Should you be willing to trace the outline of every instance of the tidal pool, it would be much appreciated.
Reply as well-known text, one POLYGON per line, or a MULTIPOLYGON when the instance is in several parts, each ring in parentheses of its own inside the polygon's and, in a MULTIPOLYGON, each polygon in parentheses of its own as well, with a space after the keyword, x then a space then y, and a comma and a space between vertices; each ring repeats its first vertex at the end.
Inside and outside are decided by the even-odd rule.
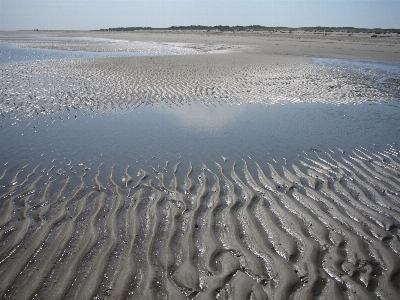
POLYGON ((261 163, 266 162, 284 164, 296 161, 299 155, 306 155, 309 151, 349 150, 360 145, 371 149, 377 145, 377 150, 399 141, 400 125, 400 105, 396 102, 377 104, 339 105, 320 104, 266 105, 257 103, 240 105, 229 105, 207 106, 198 104, 171 108, 144 108, 116 113, 76 115, 58 115, 42 116, 35 119, 2 118, 1 125, 0 165, 18 168, 26 164, 42 163, 47 169, 53 165, 66 166, 70 160, 76 165, 81 163, 95 170, 102 162, 109 167, 116 164, 116 171, 122 172, 127 165, 145 168, 149 166, 157 167, 164 166, 167 160, 172 163, 180 161, 185 165, 191 161, 199 165, 201 160, 207 165, 213 165, 212 161, 222 161, 223 157, 231 161, 251 160, 261 163))

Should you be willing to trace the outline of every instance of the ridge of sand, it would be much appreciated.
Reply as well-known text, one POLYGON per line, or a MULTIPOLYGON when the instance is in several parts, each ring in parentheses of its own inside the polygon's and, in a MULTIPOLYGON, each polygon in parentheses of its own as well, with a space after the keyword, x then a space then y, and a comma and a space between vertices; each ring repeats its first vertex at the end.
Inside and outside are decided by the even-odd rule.
MULTIPOLYGON (((30 172, 31 181, 26 182, 19 170, 9 175, 21 183, 10 194, 2 196, 3 208, 15 205, 10 217, 2 223, 1 230, 12 230, 2 240, 2 258, 0 270, 2 297, 30 298, 35 293, 38 297, 84 295, 117 297, 166 296, 182 298, 196 296, 203 298, 227 295, 238 297, 254 295, 257 299, 299 297, 309 298, 318 295, 347 297, 354 294, 368 298, 374 295, 389 299, 399 297, 398 274, 400 266, 398 234, 399 222, 400 163, 396 149, 392 148, 376 153, 359 148, 338 158, 334 151, 311 154, 291 166, 282 167, 269 165, 269 170, 257 166, 257 172, 250 171, 246 162, 238 164, 228 162, 216 163, 216 174, 203 164, 203 170, 190 170, 185 174, 194 184, 192 194, 181 188, 177 178, 167 172, 136 185, 132 182, 127 186, 123 179, 115 178, 111 169, 105 192, 88 186, 92 178, 83 178, 69 197, 62 201, 55 199, 58 209, 51 214, 47 213, 44 222, 31 217, 42 207, 30 205, 45 197, 45 206, 53 205, 51 198, 59 193, 56 189, 65 185, 61 179, 52 183, 52 192, 39 190, 41 175, 30 172), (72 266, 66 277, 62 275, 67 263, 72 266), (166 178, 171 179, 171 189, 164 186, 166 178), (104 237, 99 237, 99 229, 106 228, 104 237), (13 249, 3 247, 11 244, 13 249)), ((24 172, 29 172, 31 166, 26 166, 24 172)), ((172 166, 168 170, 182 171, 172 166)))

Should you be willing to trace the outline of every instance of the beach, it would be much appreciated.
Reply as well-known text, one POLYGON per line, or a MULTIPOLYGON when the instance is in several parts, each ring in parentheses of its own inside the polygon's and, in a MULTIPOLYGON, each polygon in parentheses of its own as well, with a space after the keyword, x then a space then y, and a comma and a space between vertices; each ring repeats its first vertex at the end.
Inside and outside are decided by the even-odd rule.
MULTIPOLYGON (((372 37, 373 33, 319 32, 307 32, 299 30, 291 33, 278 31, 272 32, 242 32, 170 31, 142 31, 124 32, 102 31, 42 31, 53 36, 70 37, 91 37, 118 40, 153 42, 164 42, 187 43, 215 45, 221 44, 246 48, 248 53, 267 54, 289 55, 312 57, 347 58, 357 59, 387 61, 400 63, 400 52, 399 48, 400 38, 399 34, 381 34, 376 37, 372 37)), ((33 33, 28 31, 20 33, 33 33)))
POLYGON ((373 37, 368 33, 274 32, 138 31, 132 32, 91 31, 21 31, 0 34, 0 49, 3 59, 0 63, 0 136, 3 142, 0 149, 0 296, 5 299, 236 299, 397 299, 400 295, 400 120, 400 35, 384 34, 373 37))

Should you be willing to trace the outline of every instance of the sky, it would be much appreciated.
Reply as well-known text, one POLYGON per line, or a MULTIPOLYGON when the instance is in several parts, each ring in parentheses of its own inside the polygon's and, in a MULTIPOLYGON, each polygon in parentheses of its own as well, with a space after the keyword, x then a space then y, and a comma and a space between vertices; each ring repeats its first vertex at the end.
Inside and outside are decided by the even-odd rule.
POLYGON ((393 28, 400 29, 400 0, 255 0, 145 0, 25 0, 0 0, 0 30, 92 30, 117 27, 166 27, 182 25, 206 25, 210 26, 221 25, 253 25, 295 27, 327 26, 332 27, 393 28))

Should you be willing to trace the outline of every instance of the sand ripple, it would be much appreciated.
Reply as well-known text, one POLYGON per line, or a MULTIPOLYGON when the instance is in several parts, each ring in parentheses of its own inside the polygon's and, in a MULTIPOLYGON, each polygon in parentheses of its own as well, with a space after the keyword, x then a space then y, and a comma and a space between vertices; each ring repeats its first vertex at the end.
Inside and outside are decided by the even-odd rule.
POLYGON ((2 205, 0 219, 0 294, 2 298, 25 299, 35 297, 48 299, 106 297, 140 299, 144 297, 179 299, 195 297, 209 299, 217 296, 244 299, 252 296, 257 299, 286 299, 292 297, 301 299, 353 297, 395 299, 400 297, 399 273, 400 265, 399 221, 400 217, 400 169, 399 150, 392 147, 385 151, 374 153, 362 148, 344 154, 337 151, 311 152, 290 166, 266 164, 264 168, 251 161, 236 163, 225 161, 196 169, 190 164, 188 169, 178 164, 167 164, 160 170, 133 170, 128 165, 122 177, 116 176, 114 169, 108 170, 99 167, 94 177, 68 178, 46 182, 37 167, 25 166, 16 171, 0 170, 0 197, 2 205))
POLYGON ((122 112, 122 110, 154 105, 168 107, 190 103, 202 103, 212 105, 219 103, 229 103, 236 104, 252 102, 258 102, 266 104, 283 103, 318 102, 335 104, 371 102, 399 100, 398 86, 398 78, 391 76, 384 82, 378 81, 383 77, 380 72, 370 71, 364 74, 349 68, 326 66, 309 63, 306 59, 278 58, 275 65, 273 56, 269 61, 264 62, 257 59, 250 54, 241 54, 238 60, 235 53, 221 55, 215 54, 151 57, 96 59, 79 59, 44 61, 29 63, 16 63, 12 65, 2 65, 0 69, 0 110, 3 115, 12 114, 35 116, 42 114, 65 113, 74 114, 90 112, 101 113, 122 112))

